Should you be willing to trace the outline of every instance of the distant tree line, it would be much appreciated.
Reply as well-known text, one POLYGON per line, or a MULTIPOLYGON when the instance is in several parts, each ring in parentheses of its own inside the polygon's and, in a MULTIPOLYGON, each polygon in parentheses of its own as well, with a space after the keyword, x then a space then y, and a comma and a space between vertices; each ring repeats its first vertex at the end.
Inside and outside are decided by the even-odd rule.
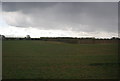
POLYGON ((55 41, 69 43, 101 43, 114 42, 118 42, 116 41, 120 40, 120 38, 114 37, 110 38, 112 39, 108 39, 106 38, 107 39, 103 38, 105 39, 99 38, 100 39, 93 37, 80 38, 74 37, 45 37, 35 38, 31 38, 30 35, 26 35, 28 36, 21 38, 23 37, 5 37, 4 35, 0 35, 0 39, 5 40, 36 40, 49 41, 55 41))
POLYGON ((111 40, 118 39, 119 41, 120 38, 116 37, 112 37, 111 39, 105 38, 100 38, 90 37, 86 37, 82 38, 84 37, 79 38, 75 37, 45 37, 35 38, 31 38, 30 35, 26 35, 26 37, 5 37, 4 35, 0 35, 0 39, 11 40, 44 40, 55 39, 59 39, 57 40, 62 39, 89 39, 102 40, 109 40, 113 39, 111 40))

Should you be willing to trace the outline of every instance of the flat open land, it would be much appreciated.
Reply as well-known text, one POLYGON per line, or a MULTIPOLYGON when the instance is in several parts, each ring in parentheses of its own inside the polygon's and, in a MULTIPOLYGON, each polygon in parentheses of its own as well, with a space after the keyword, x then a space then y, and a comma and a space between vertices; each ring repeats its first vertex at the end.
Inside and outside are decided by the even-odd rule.
POLYGON ((3 79, 117 79, 118 77, 118 63, 117 65, 118 59, 118 49, 117 44, 73 44, 57 42, 43 41, 23 40, 6 40, 4 41, 3 42, 3 71, 2 69, 3 72, 2 77, 3 75, 3 79))

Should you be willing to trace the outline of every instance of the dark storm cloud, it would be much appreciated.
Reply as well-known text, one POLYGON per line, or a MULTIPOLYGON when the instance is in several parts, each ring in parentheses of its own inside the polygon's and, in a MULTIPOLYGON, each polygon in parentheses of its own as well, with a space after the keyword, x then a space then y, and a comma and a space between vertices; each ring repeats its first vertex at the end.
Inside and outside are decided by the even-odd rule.
POLYGON ((11 21, 7 21, 9 24, 10 25, 22 27, 35 27, 43 29, 61 29, 65 30, 66 29, 70 29, 76 31, 86 31, 88 32, 101 31, 116 32, 118 28, 117 26, 118 20, 117 21, 118 15, 118 6, 117 2, 36 2, 4 2, 3 5, 3 11, 7 13, 10 12, 16 12, 20 14, 21 14, 21 16, 17 16, 15 19, 13 14, 13 20, 17 21, 15 23, 11 23, 11 21))

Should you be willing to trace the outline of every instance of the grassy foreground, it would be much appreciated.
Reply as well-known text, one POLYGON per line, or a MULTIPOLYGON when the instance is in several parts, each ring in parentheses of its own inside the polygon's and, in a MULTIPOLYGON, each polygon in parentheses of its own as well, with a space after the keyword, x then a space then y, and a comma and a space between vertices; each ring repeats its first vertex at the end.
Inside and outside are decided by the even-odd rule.
POLYGON ((118 60, 117 53, 118 55, 117 45, 115 44, 71 44, 56 42, 37 41, 23 40, 16 40, 12 41, 3 41, 3 75, 2 73, 3 79, 117 79, 118 77, 118 66, 117 62, 118 60))

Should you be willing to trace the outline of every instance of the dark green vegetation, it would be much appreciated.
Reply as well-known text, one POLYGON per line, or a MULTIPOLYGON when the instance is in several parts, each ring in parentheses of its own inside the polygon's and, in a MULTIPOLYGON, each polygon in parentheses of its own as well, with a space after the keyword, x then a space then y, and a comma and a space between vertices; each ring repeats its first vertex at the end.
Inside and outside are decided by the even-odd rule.
POLYGON ((117 79, 118 77, 118 63, 117 65, 118 58, 117 60, 118 49, 117 44, 72 44, 56 42, 42 41, 23 40, 19 41, 21 40, 11 40, 9 41, 3 41, 3 79, 117 79))

